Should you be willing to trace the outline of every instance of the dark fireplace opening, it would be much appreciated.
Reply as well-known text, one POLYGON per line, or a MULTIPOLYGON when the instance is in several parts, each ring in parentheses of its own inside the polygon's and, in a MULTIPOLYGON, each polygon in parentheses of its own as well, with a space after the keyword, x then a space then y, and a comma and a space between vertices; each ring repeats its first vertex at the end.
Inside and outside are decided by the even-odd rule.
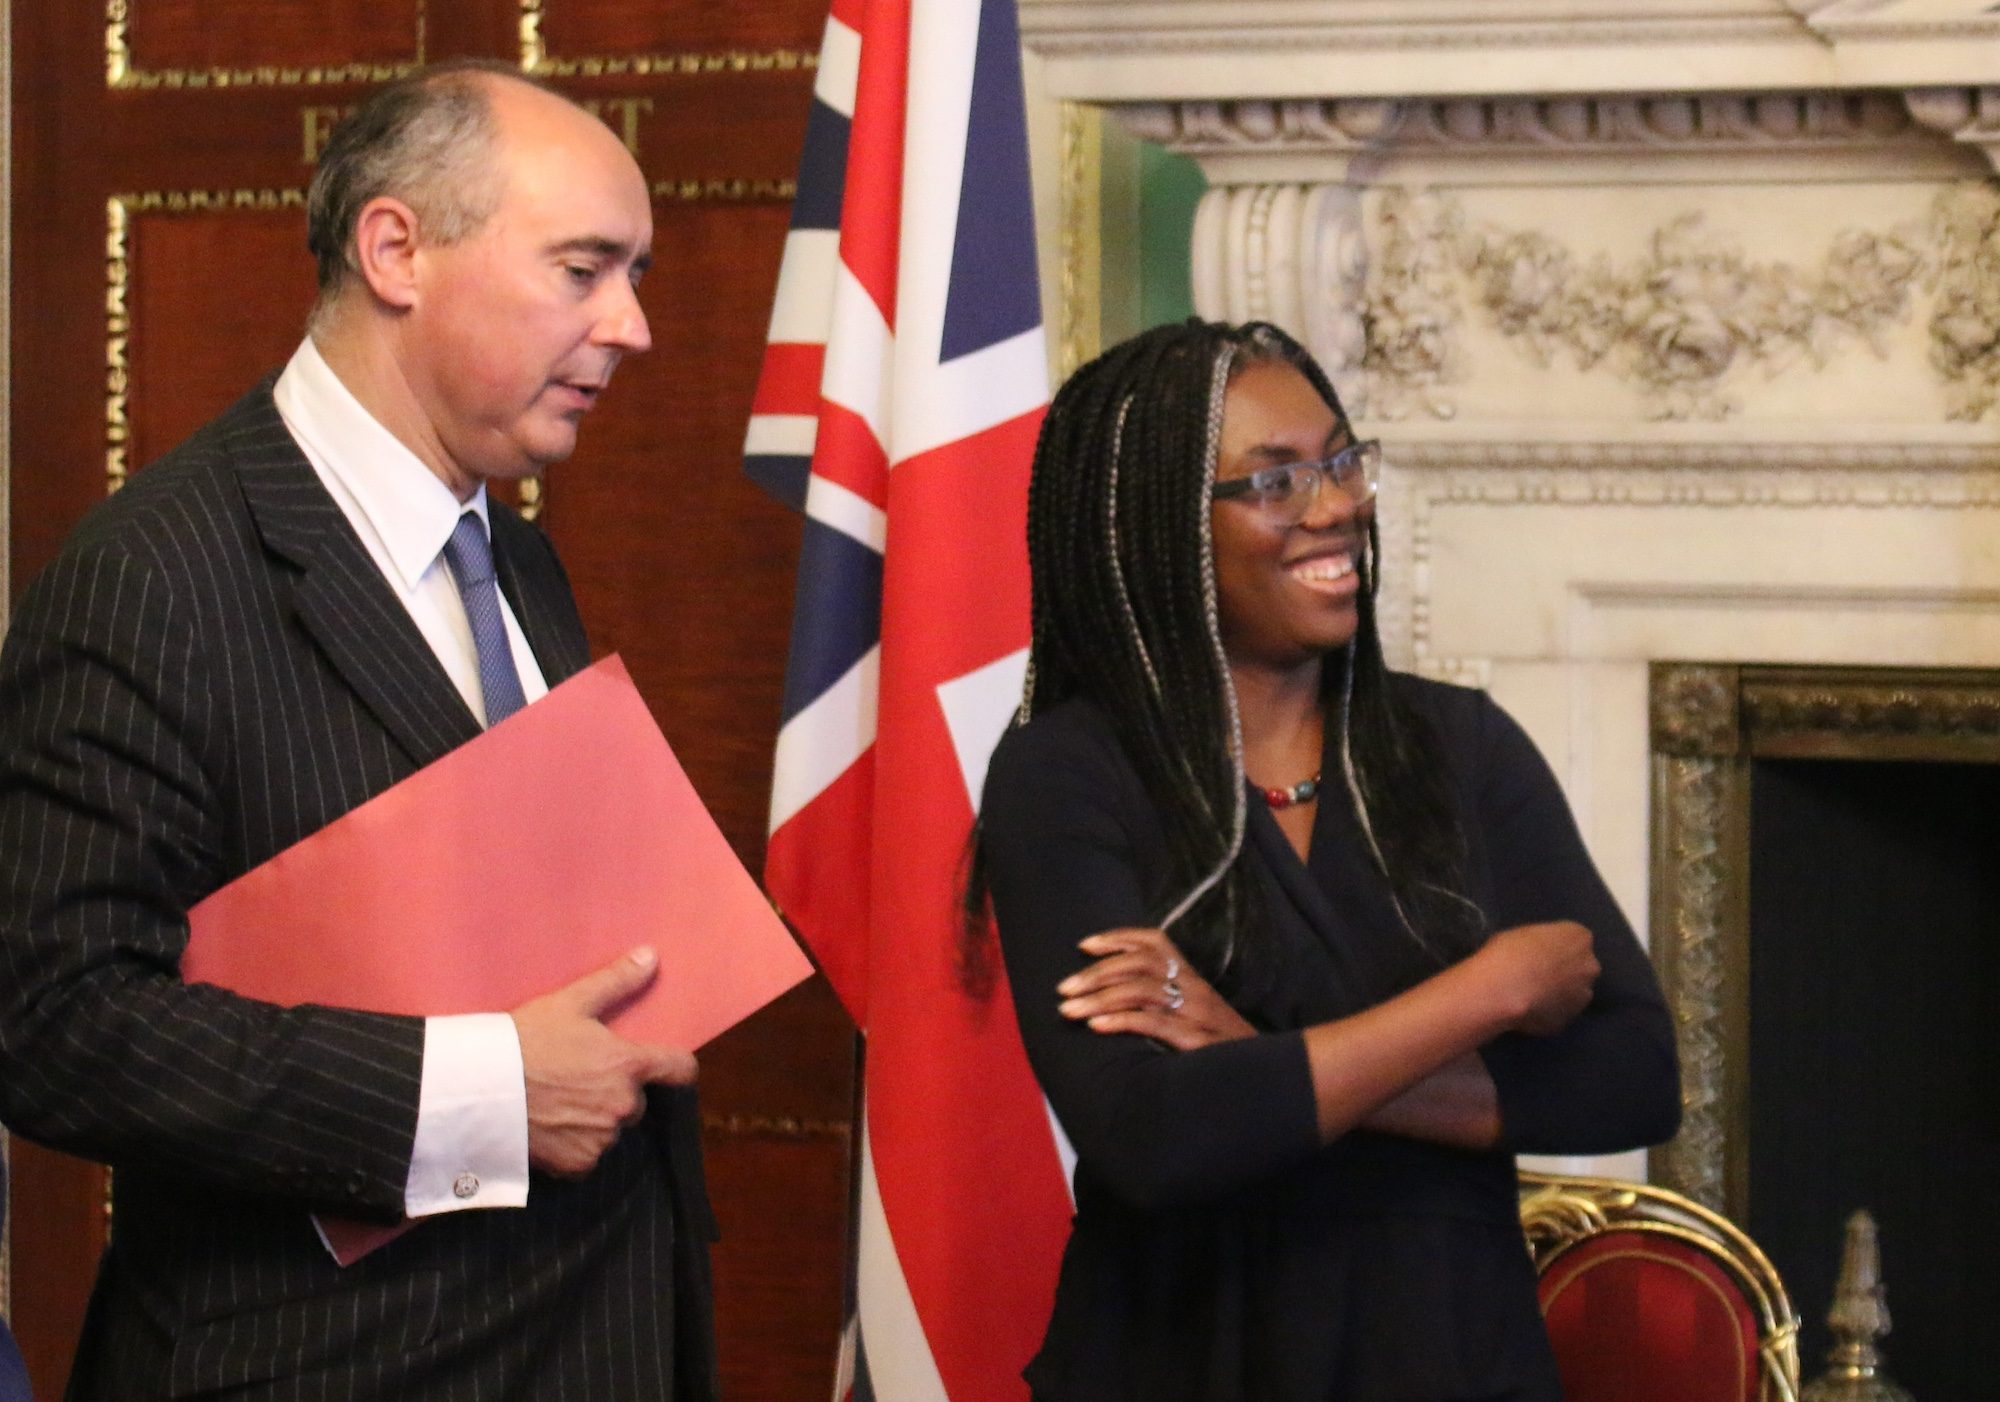
POLYGON ((1748 1229, 1777 1265, 1803 1318, 1801 1369, 1809 1379, 1822 1369, 1829 1340, 1825 1323, 1847 1214, 1866 1206, 1879 1222, 1893 1332, 1884 1340, 1889 1372, 1924 1402, 1960 1402, 1991 1393, 1991 1330, 2000 1316, 2000 764, 1758 758, 1750 764, 1748 1229))

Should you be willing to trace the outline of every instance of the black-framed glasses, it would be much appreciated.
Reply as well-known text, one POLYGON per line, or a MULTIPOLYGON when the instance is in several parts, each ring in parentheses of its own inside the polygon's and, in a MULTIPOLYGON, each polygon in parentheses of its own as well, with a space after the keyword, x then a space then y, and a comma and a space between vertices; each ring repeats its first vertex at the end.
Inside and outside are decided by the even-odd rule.
POLYGON ((1318 461, 1278 464, 1242 477, 1214 483, 1211 500, 1244 499, 1271 518, 1286 525, 1297 524, 1317 501, 1324 484, 1339 488, 1357 508, 1373 499, 1379 486, 1382 452, 1379 439, 1361 440, 1326 458, 1318 461))

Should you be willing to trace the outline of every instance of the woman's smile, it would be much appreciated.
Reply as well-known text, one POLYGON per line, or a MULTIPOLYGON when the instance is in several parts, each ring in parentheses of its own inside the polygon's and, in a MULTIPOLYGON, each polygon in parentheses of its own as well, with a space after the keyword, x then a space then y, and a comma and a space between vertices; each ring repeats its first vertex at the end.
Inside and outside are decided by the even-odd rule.
POLYGON ((1360 582, 1353 545, 1345 545, 1329 548, 1317 548, 1286 563, 1283 567, 1294 583, 1317 594, 1338 598, 1351 598, 1358 590, 1360 582))

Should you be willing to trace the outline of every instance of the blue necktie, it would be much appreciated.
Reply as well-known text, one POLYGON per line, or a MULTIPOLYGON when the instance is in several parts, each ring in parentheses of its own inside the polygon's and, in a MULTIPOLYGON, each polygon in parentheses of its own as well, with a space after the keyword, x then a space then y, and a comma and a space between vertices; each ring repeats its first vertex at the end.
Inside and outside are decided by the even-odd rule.
POLYGON ((445 559, 461 597, 475 643, 481 692, 488 726, 495 725, 526 705, 504 626, 491 549, 483 524, 475 512, 463 513, 444 549, 445 559))

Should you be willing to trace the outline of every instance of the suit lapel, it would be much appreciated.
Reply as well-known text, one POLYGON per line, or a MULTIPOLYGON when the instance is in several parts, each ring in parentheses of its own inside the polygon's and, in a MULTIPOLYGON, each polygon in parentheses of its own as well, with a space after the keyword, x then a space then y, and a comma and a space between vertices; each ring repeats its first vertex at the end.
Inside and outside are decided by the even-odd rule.
POLYGON ((299 573, 292 600, 298 620, 343 680, 419 768, 478 735, 481 729, 409 615, 285 427, 273 404, 268 381, 223 419, 224 446, 235 461, 248 508, 267 549, 299 573))
POLYGON ((489 499, 497 581, 551 689, 588 664, 588 649, 566 592, 530 568, 536 543, 523 538, 534 529, 511 514, 506 507, 489 499))

